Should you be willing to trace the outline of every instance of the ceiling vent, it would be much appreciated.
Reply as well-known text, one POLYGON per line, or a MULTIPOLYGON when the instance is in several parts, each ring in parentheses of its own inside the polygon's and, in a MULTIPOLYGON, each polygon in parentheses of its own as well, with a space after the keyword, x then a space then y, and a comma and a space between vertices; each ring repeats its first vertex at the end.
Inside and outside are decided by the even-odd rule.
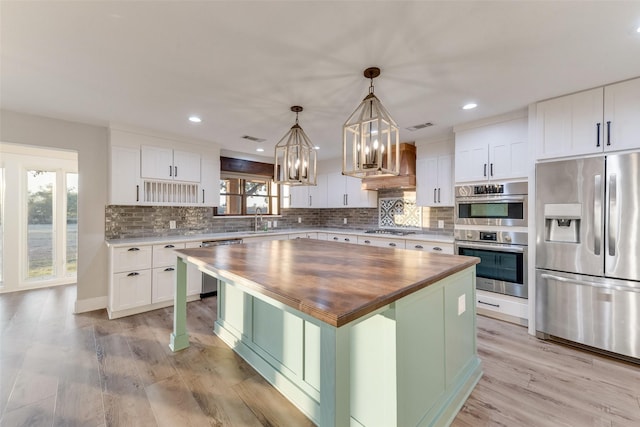
POLYGON ((429 122, 425 123, 424 123, 408 127, 406 129, 410 131, 414 131, 422 129, 433 126, 433 123, 429 122))
POLYGON ((245 139, 255 142, 262 142, 266 141, 266 139, 260 138, 255 137, 247 135, 243 135, 242 138, 245 139))

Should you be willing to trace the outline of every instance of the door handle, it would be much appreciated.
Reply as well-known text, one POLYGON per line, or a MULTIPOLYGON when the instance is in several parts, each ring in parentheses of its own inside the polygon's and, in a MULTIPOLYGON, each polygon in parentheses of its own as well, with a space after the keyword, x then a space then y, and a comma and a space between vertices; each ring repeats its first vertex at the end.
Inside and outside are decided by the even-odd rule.
POLYGON ((437 200, 436 199, 436 193, 437 189, 435 187, 434 190, 434 194, 433 201, 435 204, 437 200))
POLYGON ((494 176, 493 167, 494 164, 492 162, 490 165, 490 176, 492 177, 494 176))
POLYGON ((593 217, 594 239, 594 255, 600 255, 601 248, 602 230, 602 175, 596 175, 594 179, 594 196, 593 217))
POLYGON ((136 185, 136 202, 139 202, 139 185, 136 185))
POLYGON ((611 121, 607 121, 607 146, 610 146, 611 144, 611 138, 610 134, 611 126, 611 121))
POLYGON ((486 177, 487 175, 487 165, 488 164, 484 163, 484 167, 483 176, 486 177))
POLYGON ((611 174, 609 177, 609 210, 608 233, 608 248, 609 256, 615 256, 616 235, 618 231, 618 217, 617 194, 616 174, 611 174))
POLYGON ((171 165, 169 165, 169 171, 171 177, 172 175, 172 171, 173 169, 171 165))
POLYGON ((597 129, 597 142, 596 147, 600 147, 600 133, 601 123, 597 123, 596 125, 597 129))
POLYGON ((640 288, 636 287, 623 286, 619 285, 607 284, 590 281, 579 280, 575 279, 567 278, 545 273, 540 275, 542 279, 549 280, 554 280, 554 281, 592 287, 602 289, 619 291, 640 293, 640 288))
POLYGON ((442 189, 438 188, 438 203, 442 202, 441 201, 441 196, 440 198, 441 190, 442 189))
POLYGON ((205 191, 206 190, 202 189, 202 202, 204 205, 205 201, 205 191))

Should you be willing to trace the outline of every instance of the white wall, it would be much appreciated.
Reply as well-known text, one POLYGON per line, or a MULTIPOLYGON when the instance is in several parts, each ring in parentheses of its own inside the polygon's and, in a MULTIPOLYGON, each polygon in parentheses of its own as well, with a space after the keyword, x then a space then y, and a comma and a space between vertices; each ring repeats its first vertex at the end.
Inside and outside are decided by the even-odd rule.
POLYGON ((41 147, 75 150, 78 154, 79 191, 78 208, 78 276, 76 311, 86 311, 106 307, 107 297, 107 249, 105 243, 105 206, 107 202, 107 180, 108 136, 107 128, 30 115, 6 110, 0 110, 0 142, 31 145, 41 147))

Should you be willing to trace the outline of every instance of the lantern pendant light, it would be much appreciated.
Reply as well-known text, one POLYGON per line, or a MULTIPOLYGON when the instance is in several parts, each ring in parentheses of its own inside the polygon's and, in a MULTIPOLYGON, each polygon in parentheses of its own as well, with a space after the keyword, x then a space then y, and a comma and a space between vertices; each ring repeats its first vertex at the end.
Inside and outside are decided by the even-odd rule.
POLYGON ((398 175, 400 166, 399 143, 399 134, 397 125, 386 109, 374 93, 373 79, 380 75, 380 68, 372 67, 364 70, 364 77, 371 79, 368 95, 363 100, 358 107, 351 115, 343 126, 343 166, 342 171, 343 175, 348 175, 360 178, 392 176, 398 175))
POLYGON ((275 146, 274 182, 279 184, 294 185, 302 185, 315 186, 317 183, 317 169, 316 150, 303 130, 298 123, 298 113, 304 110, 302 106, 292 106, 290 110, 296 113, 296 118, 295 123, 287 133, 275 146))

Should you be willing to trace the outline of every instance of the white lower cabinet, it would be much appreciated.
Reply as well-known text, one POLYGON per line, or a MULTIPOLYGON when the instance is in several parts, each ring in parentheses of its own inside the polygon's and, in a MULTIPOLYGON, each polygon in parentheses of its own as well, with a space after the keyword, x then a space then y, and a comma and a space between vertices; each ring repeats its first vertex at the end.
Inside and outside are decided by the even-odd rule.
POLYGON ((176 276, 176 268, 172 266, 167 267, 153 268, 152 282, 151 303, 155 303, 167 301, 173 301, 176 276))
POLYGON ((150 269, 142 270, 118 273, 113 274, 112 279, 110 301, 110 312, 125 310, 151 304, 151 274, 150 269))
POLYGON ((288 235, 289 240, 294 239, 304 239, 302 238, 309 239, 318 239, 318 233, 312 232, 305 232, 301 233, 293 233, 288 235))
MULTIPOLYGON (((199 296, 202 291, 202 273, 197 266, 191 263, 187 263, 187 296, 195 295, 199 296)), ((197 248, 201 247, 201 242, 189 242, 185 244, 185 248, 189 249, 192 248, 197 248)))
POLYGON ((526 326, 528 322, 528 300, 481 290, 476 290, 477 312, 484 315, 512 322, 526 326))
POLYGON ((358 237, 357 235, 335 234, 327 234, 327 240, 332 241, 348 243, 354 244, 358 244, 358 237))

